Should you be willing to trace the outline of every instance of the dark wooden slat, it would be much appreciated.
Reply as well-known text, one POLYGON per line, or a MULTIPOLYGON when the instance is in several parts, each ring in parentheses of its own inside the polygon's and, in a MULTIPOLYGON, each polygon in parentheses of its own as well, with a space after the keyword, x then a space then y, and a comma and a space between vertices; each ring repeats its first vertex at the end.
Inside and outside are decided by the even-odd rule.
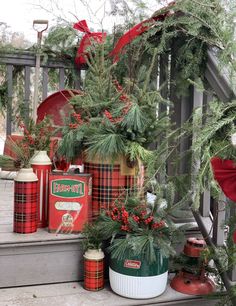
POLYGON ((42 88, 42 100, 43 100, 47 97, 48 93, 48 80, 49 82, 48 75, 48 68, 46 67, 43 68, 43 73, 42 88))
POLYGON ((65 88, 65 72, 64 68, 59 68, 59 89, 61 90, 65 88))
POLYGON ((25 118, 28 119, 29 117, 30 105, 29 107, 30 101, 30 84, 31 86, 30 81, 30 68, 31 67, 27 66, 25 68, 25 85, 24 83, 25 93, 24 103, 25 109, 25 118))
POLYGON ((11 135, 12 127, 11 129, 12 115, 12 107, 13 89, 13 65, 7 65, 7 88, 8 98, 7 109, 6 126, 6 133, 7 135, 11 135))

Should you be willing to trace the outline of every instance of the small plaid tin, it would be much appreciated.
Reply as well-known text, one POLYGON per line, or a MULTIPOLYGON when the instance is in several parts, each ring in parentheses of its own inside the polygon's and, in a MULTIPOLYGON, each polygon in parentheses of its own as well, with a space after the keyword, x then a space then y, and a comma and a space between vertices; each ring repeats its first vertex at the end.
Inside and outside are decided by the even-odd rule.
POLYGON ((94 250, 90 249, 92 250, 87 250, 85 254, 84 255, 84 287, 86 290, 93 291, 98 291, 104 288, 104 253, 100 250, 94 250))

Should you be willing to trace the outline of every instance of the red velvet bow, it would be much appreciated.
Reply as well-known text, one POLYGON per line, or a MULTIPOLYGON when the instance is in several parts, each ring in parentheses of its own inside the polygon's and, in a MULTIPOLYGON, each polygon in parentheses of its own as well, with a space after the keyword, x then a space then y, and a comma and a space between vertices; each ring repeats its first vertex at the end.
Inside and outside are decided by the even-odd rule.
POLYGON ((82 20, 74 24, 73 28, 85 33, 85 34, 81 40, 79 47, 77 51, 75 62, 79 68, 82 65, 86 64, 86 58, 87 54, 86 51, 89 46, 94 42, 100 43, 100 44, 104 42, 106 38, 106 33, 100 32, 96 32, 92 33, 89 29, 87 25, 86 20, 82 20))
POLYGON ((236 164, 234 161, 230 160, 224 160, 217 157, 215 157, 211 159, 211 163, 214 175, 215 180, 218 182, 222 190, 227 197, 233 201, 236 202, 236 164))

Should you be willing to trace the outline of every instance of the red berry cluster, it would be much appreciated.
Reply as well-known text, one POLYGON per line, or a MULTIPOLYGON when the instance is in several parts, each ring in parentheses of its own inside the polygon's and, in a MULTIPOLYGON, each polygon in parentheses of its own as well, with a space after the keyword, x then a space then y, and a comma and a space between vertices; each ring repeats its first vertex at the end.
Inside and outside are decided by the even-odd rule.
POLYGON ((83 119, 82 119, 80 114, 78 113, 74 113, 76 112, 72 113, 72 117, 74 118, 75 122, 76 123, 69 123, 69 128, 72 129, 76 129, 81 125, 84 123, 83 119))
POLYGON ((137 228, 136 226, 132 228, 133 222, 131 221, 134 221, 138 226, 138 228, 145 229, 153 230, 165 227, 165 222, 163 221, 156 221, 152 213, 153 212, 147 212, 145 205, 141 205, 137 207, 134 210, 130 211, 127 210, 124 205, 116 205, 114 204, 111 210, 107 211, 106 215, 112 219, 114 221, 120 223, 120 230, 123 231, 127 232, 131 232, 137 228))

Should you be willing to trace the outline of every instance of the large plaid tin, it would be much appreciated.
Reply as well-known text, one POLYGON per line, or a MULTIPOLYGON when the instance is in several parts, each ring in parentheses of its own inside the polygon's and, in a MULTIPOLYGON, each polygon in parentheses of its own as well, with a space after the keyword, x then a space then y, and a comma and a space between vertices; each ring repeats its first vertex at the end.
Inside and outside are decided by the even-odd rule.
POLYGON ((32 182, 19 182, 15 181, 14 190, 14 228, 14 232, 23 234, 32 233, 37 230, 37 211, 38 189, 38 181, 32 182))
POLYGON ((138 167, 128 167, 126 163, 126 159, 123 157, 113 163, 108 163, 104 162, 100 163, 96 160, 92 161, 88 159, 84 164, 84 169, 85 173, 91 173, 93 178, 92 193, 92 216, 93 218, 97 217, 102 209, 109 209, 116 199, 122 199, 126 197, 130 193, 139 190, 143 183, 143 175, 144 177, 143 165, 140 170, 138 167))

